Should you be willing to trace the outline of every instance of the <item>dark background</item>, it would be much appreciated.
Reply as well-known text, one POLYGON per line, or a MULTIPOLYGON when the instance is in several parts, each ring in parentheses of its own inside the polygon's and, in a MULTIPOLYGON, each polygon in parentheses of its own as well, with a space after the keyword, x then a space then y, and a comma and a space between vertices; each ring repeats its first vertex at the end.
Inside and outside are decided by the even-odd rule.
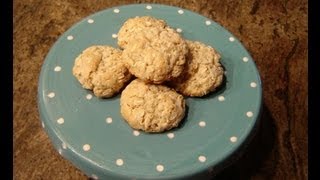
POLYGON ((53 44, 61 34, 81 19, 98 11, 114 6, 135 3, 158 3, 177 6, 194 11, 208 17, 222 25, 237 37, 249 51, 254 59, 260 72, 263 85, 263 112, 260 130, 242 157, 233 165, 218 174, 217 179, 307 179, 308 169, 308 98, 308 36, 307 17, 308 11, 307 0, 216 0, 198 0, 166 0, 150 1, 128 0, 115 1, 89 0, 57 0, 53 1, 33 0, 14 0, 13 5, 13 53, 14 57, 13 68, 13 98, 14 102, 13 111, 14 118, 13 125, 14 134, 13 139, 13 160, 14 176, 15 180, 34 179, 89 179, 85 175, 60 156, 53 147, 47 135, 41 127, 37 106, 37 86, 40 69, 46 55, 53 44))

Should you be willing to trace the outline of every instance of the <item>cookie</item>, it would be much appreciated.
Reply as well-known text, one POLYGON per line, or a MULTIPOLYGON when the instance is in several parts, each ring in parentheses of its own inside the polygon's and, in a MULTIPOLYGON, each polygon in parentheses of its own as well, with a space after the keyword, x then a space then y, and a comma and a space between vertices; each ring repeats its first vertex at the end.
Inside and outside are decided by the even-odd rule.
POLYGON ((108 46, 91 46, 83 51, 76 59, 73 69, 73 74, 78 80, 84 88, 92 90, 97 97, 105 98, 113 96, 123 88, 132 76, 124 65, 121 57, 122 51, 108 46))
POLYGON ((75 62, 73 68, 73 74, 77 79, 79 81, 83 88, 88 89, 93 89, 92 79, 92 75, 97 69, 100 63, 102 58, 103 46, 91 46, 83 51, 75 60, 75 62))
POLYGON ((142 130, 146 132, 161 132, 177 127, 183 118, 185 114, 185 101, 182 95, 179 94, 173 90, 165 86, 161 85, 148 84, 138 78, 129 84, 122 92, 120 100, 121 112, 123 117, 131 127, 138 130, 142 130))
POLYGON ((159 84, 179 76, 183 72, 185 61, 185 57, 188 51, 186 43, 180 35, 173 29, 166 25, 164 21, 149 17, 143 16, 145 17, 137 17, 129 20, 123 25, 118 34, 118 44, 124 48, 123 57, 126 67, 129 69, 130 73, 147 82, 151 82, 155 84, 159 84))
POLYGON ((189 49, 189 53, 187 56, 187 61, 186 68, 183 74, 179 77, 175 79, 170 83, 177 91, 186 96, 196 97, 200 97, 205 95, 213 91, 222 84, 223 78, 223 69, 219 61, 220 59, 220 55, 215 49, 200 42, 194 41, 190 41, 186 40, 189 49))
POLYGON ((160 19, 157 19, 149 16, 145 16, 139 17, 138 16, 134 18, 130 18, 123 24, 118 33, 118 45, 122 48, 124 48, 129 44, 136 41, 144 36, 149 37, 147 38, 151 39, 159 34, 161 30, 167 26, 166 22, 160 19), (150 30, 148 31, 150 32, 145 32, 146 29, 150 30))

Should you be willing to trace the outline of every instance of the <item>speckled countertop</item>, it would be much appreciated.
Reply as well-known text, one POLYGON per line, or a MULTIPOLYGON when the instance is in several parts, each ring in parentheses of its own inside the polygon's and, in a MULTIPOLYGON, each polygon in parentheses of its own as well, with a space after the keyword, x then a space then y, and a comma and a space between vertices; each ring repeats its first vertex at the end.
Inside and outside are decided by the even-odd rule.
POLYGON ((34 179, 89 179, 55 151, 40 123, 37 104, 37 84, 41 66, 48 51, 60 35, 75 23, 83 18, 100 10, 119 5, 135 3, 158 3, 179 6, 202 14, 221 24, 242 41, 244 45, 254 58, 260 72, 263 85, 264 111, 262 115, 262 125, 258 134, 241 159, 218 175, 216 179, 307 179, 308 166, 307 127, 308 108, 307 103, 308 88, 307 77, 308 40, 307 15, 307 0, 281 0, 277 1, 267 0, 228 0, 224 1, 194 0, 160 0, 156 1, 124 0, 115 1, 89 0, 58 0, 54 1, 32 0, 13 0, 14 16, 14 118, 14 176, 15 180, 34 179))

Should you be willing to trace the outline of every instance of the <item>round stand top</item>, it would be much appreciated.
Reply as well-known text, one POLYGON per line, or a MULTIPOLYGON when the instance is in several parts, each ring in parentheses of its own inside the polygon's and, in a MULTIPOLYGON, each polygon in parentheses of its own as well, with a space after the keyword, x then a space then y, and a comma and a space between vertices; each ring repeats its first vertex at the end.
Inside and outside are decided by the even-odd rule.
POLYGON ((46 58, 41 70, 38 91, 39 110, 43 126, 55 147, 63 157, 67 159, 89 176, 95 179, 174 179, 207 177, 214 172, 216 167, 237 151, 242 144, 250 137, 259 117, 262 98, 262 88, 259 73, 252 58, 238 39, 220 25, 210 19, 185 9, 170 6, 155 4, 135 4, 115 7, 98 12, 85 18, 73 26, 60 37, 51 49, 46 58), (221 55, 221 62, 225 69, 225 83, 219 90, 201 98, 186 98, 188 108, 181 126, 164 133, 150 134, 134 130, 125 122, 120 113, 119 95, 108 99, 100 99, 94 96, 92 92, 84 89, 72 74, 72 68, 76 57, 86 48, 93 45, 110 45, 117 48, 117 33, 122 25, 127 19, 136 16, 151 16, 165 20, 172 27, 176 29, 186 39, 200 41, 215 48, 221 55))

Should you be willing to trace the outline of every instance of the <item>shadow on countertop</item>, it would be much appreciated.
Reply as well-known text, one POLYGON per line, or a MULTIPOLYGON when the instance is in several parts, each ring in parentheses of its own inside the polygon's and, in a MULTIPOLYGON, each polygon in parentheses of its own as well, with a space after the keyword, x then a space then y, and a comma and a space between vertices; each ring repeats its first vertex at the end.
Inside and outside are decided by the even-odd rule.
POLYGON ((238 180, 245 180, 249 179, 253 176, 259 172, 259 176, 263 179, 271 179, 273 174, 275 166, 271 164, 277 163, 273 161, 269 166, 264 165, 266 159, 272 159, 276 161, 276 157, 267 158, 272 155, 279 155, 271 152, 275 150, 276 128, 273 119, 267 106, 263 104, 261 119, 259 128, 257 133, 243 153, 240 158, 236 161, 230 166, 223 170, 212 179, 217 180, 226 180, 224 179, 231 180, 235 179, 238 180), (261 169, 261 167, 271 167, 267 169, 261 169))

